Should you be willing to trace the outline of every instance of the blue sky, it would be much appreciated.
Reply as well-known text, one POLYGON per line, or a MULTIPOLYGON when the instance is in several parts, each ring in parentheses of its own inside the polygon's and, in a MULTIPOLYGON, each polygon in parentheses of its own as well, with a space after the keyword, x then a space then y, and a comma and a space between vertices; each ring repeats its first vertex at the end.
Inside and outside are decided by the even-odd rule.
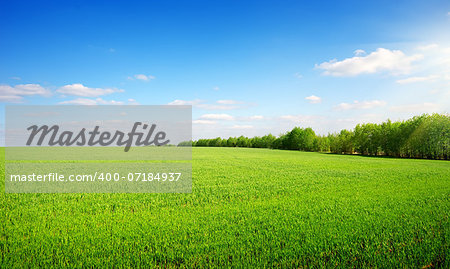
POLYGON ((0 8, 0 95, 2 119, 4 104, 189 104, 193 105, 193 138, 244 135, 251 136, 272 133, 276 135, 295 126, 312 127, 320 134, 351 127, 360 122, 378 122, 390 118, 395 120, 432 112, 448 113, 450 109, 450 1, 444 1, 211 1, 85 2, 44 2, 1 1, 0 8))

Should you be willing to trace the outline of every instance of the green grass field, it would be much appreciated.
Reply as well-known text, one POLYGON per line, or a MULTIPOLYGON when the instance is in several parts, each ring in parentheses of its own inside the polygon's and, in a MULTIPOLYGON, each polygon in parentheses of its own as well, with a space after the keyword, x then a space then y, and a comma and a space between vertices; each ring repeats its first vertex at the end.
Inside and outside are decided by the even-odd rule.
MULTIPOLYGON (((0 267, 5 268, 37 266, 126 266, 197 267, 201 266, 268 267, 276 266, 291 267, 405 267, 420 268, 424 266, 449 267, 450 162, 425 160, 364 157, 261 149, 219 148, 193 148, 193 194, 5 194, 3 182, 0 197, 0 267)), ((4 181, 4 167, 2 163, 0 175, 4 181)), ((4 157, 4 148, 0 153, 4 157)))

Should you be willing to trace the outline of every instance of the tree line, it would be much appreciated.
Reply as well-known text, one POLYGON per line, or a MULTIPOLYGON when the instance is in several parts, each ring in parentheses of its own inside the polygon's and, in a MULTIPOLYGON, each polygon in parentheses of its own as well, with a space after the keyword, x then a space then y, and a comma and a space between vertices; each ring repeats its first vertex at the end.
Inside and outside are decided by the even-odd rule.
POLYGON ((244 136, 227 138, 201 139, 196 141, 182 142, 177 146, 218 147, 235 147, 264 148, 321 152, 327 152, 341 154, 357 154, 373 156, 386 156, 410 158, 449 159, 450 153, 450 116, 445 114, 425 114, 403 121, 392 122, 388 120, 379 124, 371 123, 359 124, 352 130, 344 130, 326 135, 316 135, 313 129, 296 127, 289 131, 277 137, 270 134, 260 137, 249 138, 244 136))

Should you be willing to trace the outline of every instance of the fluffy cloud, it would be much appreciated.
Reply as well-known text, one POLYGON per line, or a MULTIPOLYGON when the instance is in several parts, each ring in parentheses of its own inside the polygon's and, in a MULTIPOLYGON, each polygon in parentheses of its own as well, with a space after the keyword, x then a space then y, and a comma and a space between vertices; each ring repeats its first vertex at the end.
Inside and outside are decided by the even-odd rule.
POLYGON ((191 122, 194 124, 210 125, 216 124, 216 122, 211 120, 195 120, 191 122))
POLYGON ((213 120, 234 120, 234 117, 230 115, 226 114, 205 114, 201 116, 200 119, 213 120))
POLYGON ((242 104, 244 103, 240 101, 230 100, 220 100, 218 101, 214 104, 209 104, 205 103, 205 101, 199 99, 191 100, 179 100, 177 99, 167 104, 170 105, 192 105, 192 106, 200 109, 209 110, 231 110, 241 108, 236 104, 242 104))
POLYGON ((82 105, 122 105, 123 103, 124 102, 112 100, 104 100, 101 98, 92 99, 84 98, 78 98, 76 99, 67 101, 59 102, 59 104, 63 104, 82 105))
POLYGON ((367 53, 365 51, 361 49, 358 49, 354 51, 354 55, 357 56, 365 55, 367 53))
POLYGON ((400 84, 416 83, 417 82, 433 81, 437 79, 439 77, 435 75, 429 75, 431 76, 418 77, 420 76, 406 78, 406 79, 397 80, 396 82, 400 84))
POLYGON ((395 75, 402 74, 406 74, 410 72, 412 68, 412 63, 424 57, 421 55, 406 56, 401 50, 391 50, 383 48, 378 48, 377 50, 365 56, 356 56, 339 61, 335 59, 328 62, 325 62, 315 66, 315 68, 324 70, 323 75, 340 76, 354 76, 362 74, 369 74, 381 72, 389 72, 395 75))
POLYGON ((433 44, 422 45, 417 47, 418 51, 419 50, 425 51, 435 49, 439 47, 438 44, 432 43, 433 44))
POLYGON ((316 121, 321 118, 319 116, 305 115, 284 115, 279 117, 282 120, 287 121, 298 124, 301 123, 305 124, 309 124, 316 121))
POLYGON ((48 96, 51 94, 49 90, 44 88, 38 84, 21 84, 14 86, 4 85, 0 85, 0 101, 5 102, 21 102, 24 96, 31 96, 35 95, 44 96, 48 96))
POLYGON ((204 101, 198 99, 189 101, 185 100, 178 100, 178 99, 168 103, 168 105, 190 105, 194 106, 201 103, 202 102, 204 101))
POLYGON ((130 80, 138 79, 136 80, 149 81, 155 79, 156 77, 151 75, 137 74, 132 77, 130 76, 127 78, 130 80))
POLYGON ((440 108, 440 104, 426 102, 424 103, 414 104, 402 105, 394 106, 390 107, 390 111, 397 112, 404 112, 423 113, 427 113, 438 112, 440 108))
POLYGON ((215 103, 227 105, 239 104, 242 103, 242 102, 234 100, 219 100, 215 103))
POLYGON ((235 129, 251 129, 254 127, 251 125, 234 125, 230 128, 235 129))
POLYGON ((128 105, 139 105, 141 104, 134 99, 128 99, 128 105))
POLYGON ((216 86, 212 88, 214 89, 213 90, 217 91, 221 89, 217 86, 216 86))
POLYGON ((264 117, 260 115, 255 115, 248 118, 251 120, 260 120, 264 119, 264 117))
POLYGON ((310 95, 312 96, 305 97, 305 100, 309 100, 307 101, 312 104, 317 104, 322 102, 322 99, 319 97, 314 95, 310 95))
POLYGON ((96 97, 104 95, 111 94, 117 92, 122 92, 124 91, 120 89, 104 88, 106 89, 100 88, 90 88, 78 83, 67 85, 66 85, 58 89, 57 92, 62 94, 65 95, 69 95, 87 97, 96 97))
POLYGON ((225 105, 207 104, 197 104, 199 105, 195 105, 195 107, 206 110, 229 110, 238 109, 239 107, 240 106, 232 105, 225 105))
POLYGON ((378 107, 385 106, 387 102, 378 100, 373 100, 371 101, 355 101, 352 103, 342 103, 336 106, 335 109, 338 110, 346 110, 365 109, 370 109, 378 107))

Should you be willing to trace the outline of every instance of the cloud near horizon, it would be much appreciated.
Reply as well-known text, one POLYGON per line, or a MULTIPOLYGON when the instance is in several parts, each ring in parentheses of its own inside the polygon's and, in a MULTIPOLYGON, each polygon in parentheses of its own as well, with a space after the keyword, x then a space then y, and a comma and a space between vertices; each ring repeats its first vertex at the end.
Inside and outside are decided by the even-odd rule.
POLYGON ((216 124, 216 121, 208 120, 193 120, 192 123, 195 124, 200 124, 211 125, 216 124))
POLYGON ((412 67, 413 62, 417 61, 423 58, 423 55, 417 54, 410 56, 406 56, 401 50, 391 50, 383 48, 378 48, 377 50, 365 56, 360 56, 360 50, 356 56, 339 61, 335 59, 327 62, 324 62, 315 66, 315 69, 319 69, 324 70, 323 75, 341 77, 349 77, 364 74, 370 74, 382 72, 387 72, 393 75, 407 74, 412 70, 413 66, 412 67))
POLYGON ((314 122, 319 119, 321 119, 321 117, 320 116, 310 115, 283 115, 279 117, 279 119, 295 123, 301 123, 305 124, 314 122))
POLYGON ((241 101, 231 100, 219 100, 215 102, 219 104, 230 105, 239 104, 243 103, 241 101))
POLYGON ((156 79, 156 77, 151 75, 140 74, 136 74, 132 77, 130 76, 129 75, 128 80, 134 80, 149 81, 155 79, 156 79))
POLYGON ((425 103, 413 104, 399 105, 390 107, 389 110, 393 112, 406 113, 410 112, 419 113, 429 113, 438 112, 440 109, 440 105, 435 103, 427 102, 423 102, 425 103))
POLYGON ((420 82, 430 81, 434 81, 440 77, 436 75, 430 75, 428 76, 423 76, 421 77, 417 76, 413 77, 409 77, 404 79, 397 80, 396 83, 402 84, 406 84, 420 82))
POLYGON ((425 51, 435 49, 439 47, 439 45, 435 43, 432 43, 430 44, 417 46, 417 49, 420 50, 425 51))
POLYGON ((77 99, 59 102, 58 104, 63 104, 82 105, 122 105, 125 103, 121 101, 109 100, 105 100, 101 98, 92 99, 84 98, 77 98, 77 99))
POLYGON ((234 120, 234 117, 228 114, 205 114, 201 116, 200 115, 200 119, 207 120, 234 120))
POLYGON ((235 129, 251 129, 254 127, 251 125, 234 125, 230 128, 235 129))
POLYGON ((385 106, 387 103, 384 101, 379 100, 365 101, 358 101, 356 100, 352 103, 341 103, 334 108, 334 109, 339 111, 346 110, 368 109, 385 106))
POLYGON ((38 84, 20 84, 15 86, 5 85, 0 85, 0 102, 21 102, 25 96, 35 96, 33 95, 49 97, 51 94, 50 90, 47 89, 38 84))
POLYGON ((87 87, 82 84, 78 83, 74 83, 76 84, 70 84, 59 88, 56 92, 60 93, 64 95, 80 96, 85 97, 96 97, 104 95, 106 95, 118 92, 124 92, 124 90, 111 88, 91 88, 87 87))
POLYGON ((244 103, 245 102, 234 100, 219 100, 214 103, 216 104, 211 104, 205 103, 205 101, 200 99, 188 100, 181 100, 177 99, 173 101, 168 103, 168 105, 191 105, 196 108, 207 110, 231 110, 241 108, 244 103))
POLYGON ((312 104, 317 104, 322 102, 322 98, 319 97, 314 95, 310 95, 312 96, 305 97, 305 100, 309 100, 307 101, 312 104))
POLYGON ((253 115, 255 116, 250 116, 249 119, 252 120, 263 120, 265 117, 261 115, 253 115))

